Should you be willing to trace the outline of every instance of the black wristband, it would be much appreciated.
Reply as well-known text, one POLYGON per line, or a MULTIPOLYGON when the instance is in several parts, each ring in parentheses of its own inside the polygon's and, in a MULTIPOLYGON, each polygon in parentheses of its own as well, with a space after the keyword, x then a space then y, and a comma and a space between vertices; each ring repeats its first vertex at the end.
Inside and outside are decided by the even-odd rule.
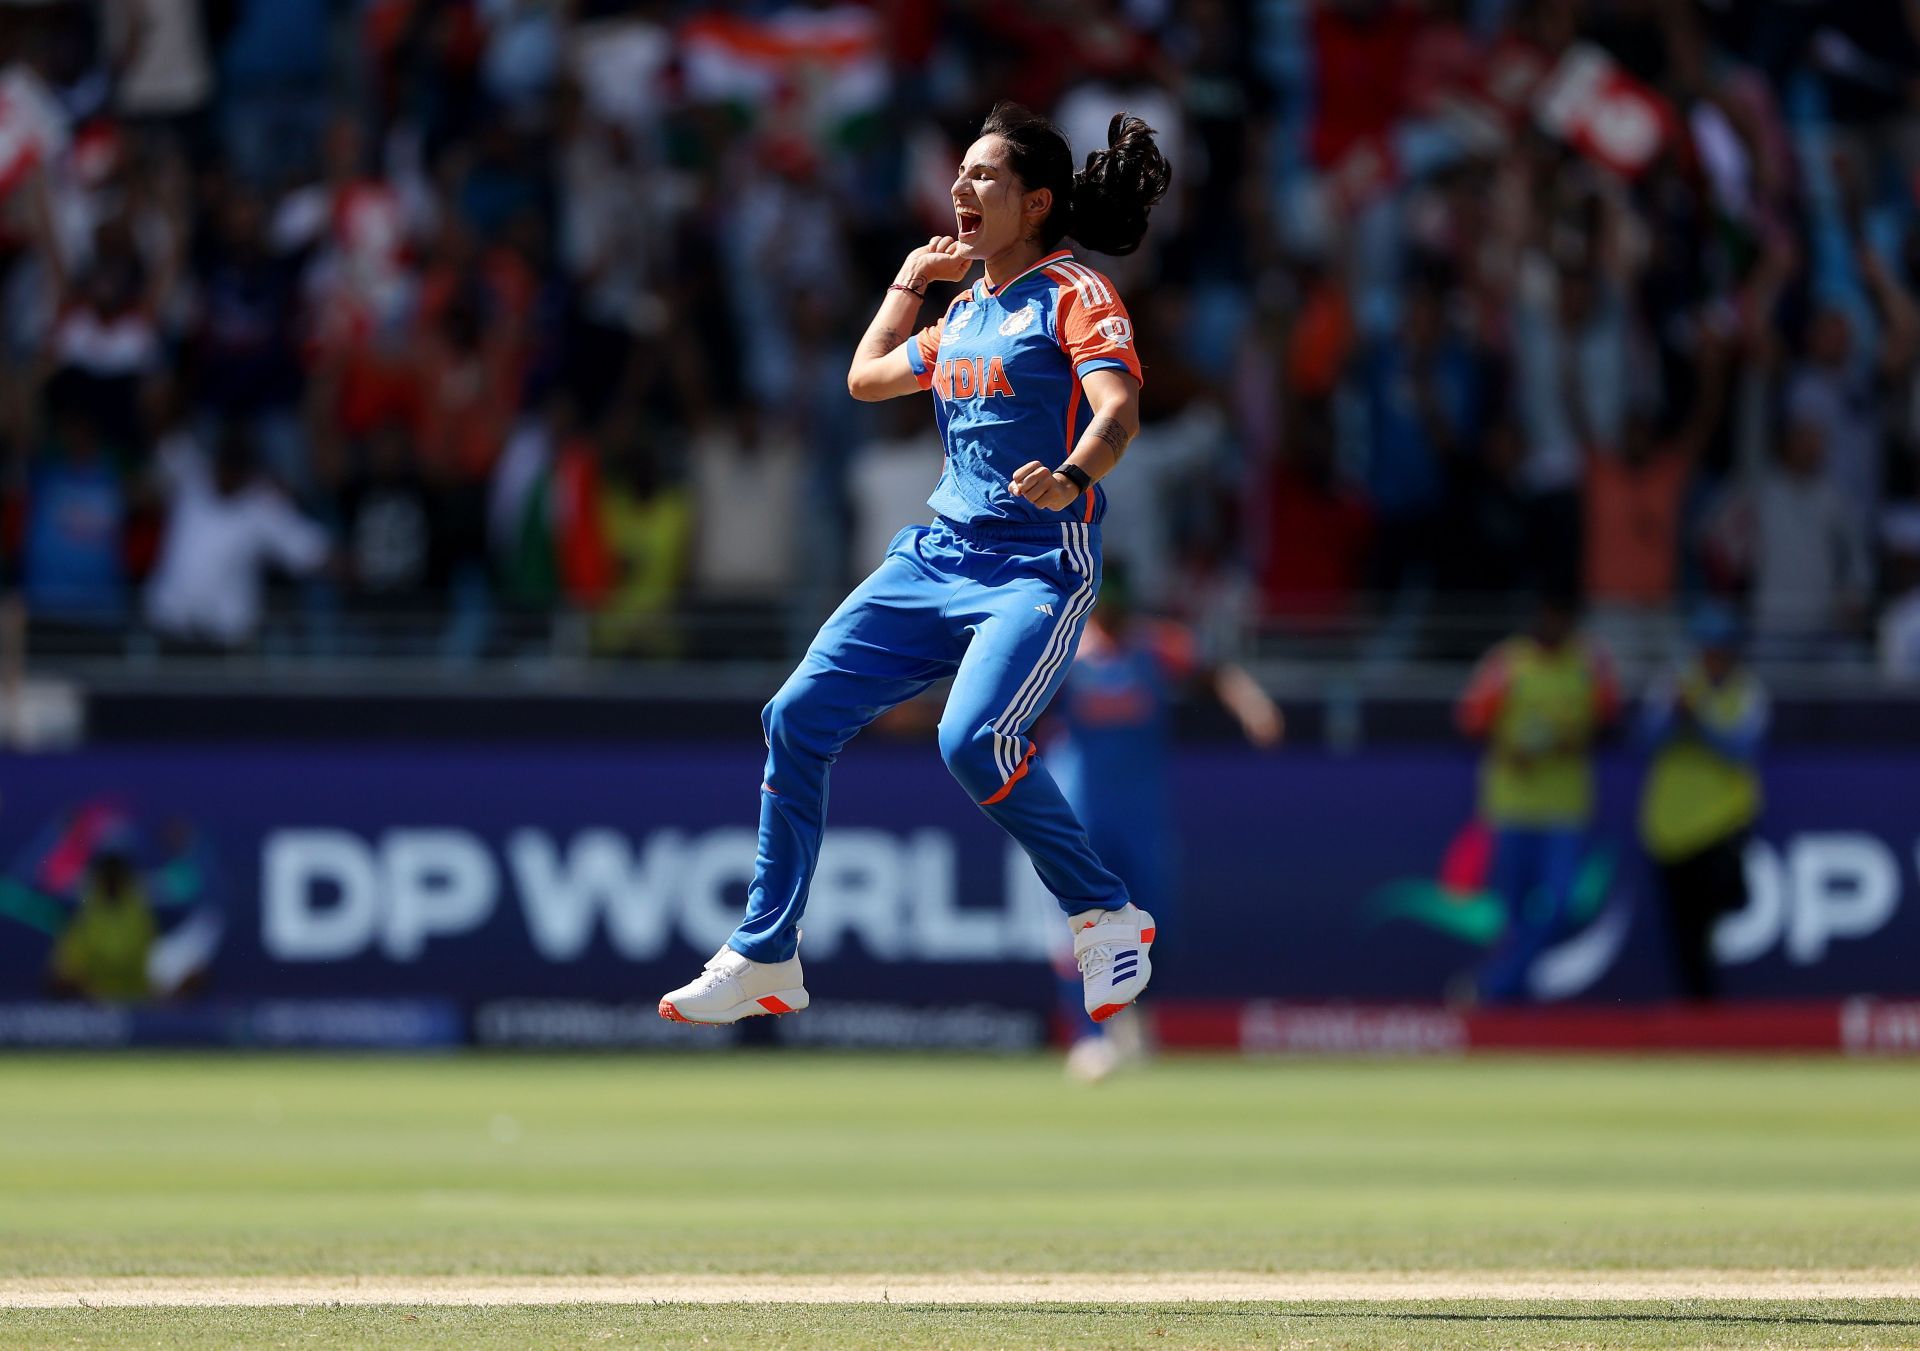
POLYGON ((1076 486, 1082 495, 1090 491, 1093 485, 1093 481, 1084 469, 1069 462, 1064 463, 1052 472, 1066 478, 1076 486))

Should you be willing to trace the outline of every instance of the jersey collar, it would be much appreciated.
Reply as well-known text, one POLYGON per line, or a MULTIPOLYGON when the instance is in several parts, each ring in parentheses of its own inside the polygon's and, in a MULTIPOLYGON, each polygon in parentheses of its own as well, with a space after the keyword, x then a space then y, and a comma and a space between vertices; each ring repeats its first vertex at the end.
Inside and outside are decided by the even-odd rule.
POLYGON ((1024 271, 997 287, 990 287, 983 276, 975 285, 976 300, 983 300, 992 296, 1003 295, 1014 286, 1038 270, 1074 258, 1070 250, 1062 249, 1037 261, 1024 271))

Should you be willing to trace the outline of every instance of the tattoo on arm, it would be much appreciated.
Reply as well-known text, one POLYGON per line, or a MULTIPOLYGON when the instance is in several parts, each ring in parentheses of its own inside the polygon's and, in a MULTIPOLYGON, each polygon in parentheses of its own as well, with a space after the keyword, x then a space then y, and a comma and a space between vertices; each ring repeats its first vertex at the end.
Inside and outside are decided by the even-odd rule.
POLYGON ((861 346, 858 355, 864 359, 876 359, 887 356, 900 344, 900 338, 897 330, 890 328, 882 328, 869 334, 861 346))
POLYGON ((1095 417, 1088 429, 1088 435, 1099 439, 1107 445, 1116 463, 1121 459, 1132 437, 1117 419, 1103 415, 1095 417))

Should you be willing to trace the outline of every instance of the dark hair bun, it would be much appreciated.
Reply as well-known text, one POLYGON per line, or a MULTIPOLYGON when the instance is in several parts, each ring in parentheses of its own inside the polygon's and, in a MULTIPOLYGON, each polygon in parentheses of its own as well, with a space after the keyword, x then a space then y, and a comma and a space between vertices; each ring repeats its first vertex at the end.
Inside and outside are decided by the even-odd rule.
POLYGON ((1155 133, 1141 118, 1123 112, 1115 115, 1109 123, 1107 149, 1088 153, 1083 169, 1074 177, 1070 215, 1064 232, 1091 250, 1119 257, 1135 251, 1146 233, 1149 210, 1162 198, 1170 185, 1172 170, 1154 140, 1155 133))

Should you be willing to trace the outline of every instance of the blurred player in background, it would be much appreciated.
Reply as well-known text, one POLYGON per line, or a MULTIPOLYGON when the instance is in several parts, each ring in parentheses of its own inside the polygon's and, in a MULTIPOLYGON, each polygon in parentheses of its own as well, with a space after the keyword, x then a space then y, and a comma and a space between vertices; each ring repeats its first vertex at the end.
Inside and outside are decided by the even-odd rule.
POLYGON ((743 923, 697 978, 661 999, 663 1018, 716 1024, 808 1006, 798 954, 799 927, 823 832, 829 768, 845 743, 880 714, 952 677, 938 739, 948 767, 977 804, 1021 845, 1070 920, 1088 1015, 1102 1021, 1133 1001, 1148 984, 1154 921, 1099 858, 1055 781, 1035 759, 1030 729, 1062 682, 1099 588, 1105 492, 1100 487, 1137 431, 1141 369, 1130 321, 1109 280, 1060 246, 1067 236, 1098 252, 1121 255, 1137 248, 1172 174, 1144 121, 1121 113, 1110 120, 1107 143, 1076 174, 1067 140, 1047 119, 1005 102, 990 114, 951 186, 957 236, 936 238, 907 257, 856 352, 847 379, 853 397, 872 402, 932 389, 947 459, 931 500, 935 522, 900 531, 879 568, 830 616, 794 673, 762 712, 767 746, 756 867, 743 923), (911 334, 930 282, 961 282, 978 262, 984 275, 955 297, 937 323, 911 334))
MULTIPOLYGON (((1102 861, 1123 879, 1134 902, 1156 916, 1156 947, 1179 929, 1169 771, 1172 704, 1183 688, 1206 688, 1236 720, 1250 743, 1263 749, 1278 745, 1285 729, 1281 711, 1245 670, 1232 662, 1215 666, 1205 662, 1196 634, 1184 625, 1135 613, 1124 572, 1110 564, 1096 606, 1050 719, 1059 733, 1047 749, 1054 776, 1102 861)), ((1056 959, 1062 1013, 1071 1041, 1067 1065, 1070 1075, 1091 1082, 1105 1078, 1145 1037, 1125 1019, 1098 1025, 1083 1011, 1080 980, 1069 948, 1062 944, 1056 959)))
POLYGON ((1769 701, 1760 680, 1741 662, 1739 621, 1731 609, 1711 604, 1695 616, 1690 630, 1698 654, 1673 677, 1648 693, 1639 734, 1655 754, 1641 803, 1641 838, 1658 871, 1665 904, 1669 940, 1681 994, 1692 1000, 1709 1000, 1718 992, 1712 940, 1716 920, 1747 905, 1744 848, 1762 807, 1761 785, 1755 765, 1769 722, 1769 701))
POLYGON ((52 953, 49 983, 54 993, 102 1002, 138 1002, 150 995, 149 958, 159 932, 144 880, 130 859, 130 842, 121 835, 109 835, 97 845, 88 865, 73 915, 58 937, 52 953))
POLYGON ((1563 935, 1575 879, 1595 810, 1594 745, 1619 715, 1620 696, 1612 665, 1605 653, 1580 635, 1572 598, 1550 594, 1541 602, 1531 632, 1504 640, 1481 660, 1458 707, 1461 730, 1486 744, 1480 783, 1480 813, 1495 835, 1492 881, 1508 912, 1507 930, 1478 975, 1474 995, 1489 1003, 1516 1003, 1528 997, 1528 975, 1534 959, 1563 935))

